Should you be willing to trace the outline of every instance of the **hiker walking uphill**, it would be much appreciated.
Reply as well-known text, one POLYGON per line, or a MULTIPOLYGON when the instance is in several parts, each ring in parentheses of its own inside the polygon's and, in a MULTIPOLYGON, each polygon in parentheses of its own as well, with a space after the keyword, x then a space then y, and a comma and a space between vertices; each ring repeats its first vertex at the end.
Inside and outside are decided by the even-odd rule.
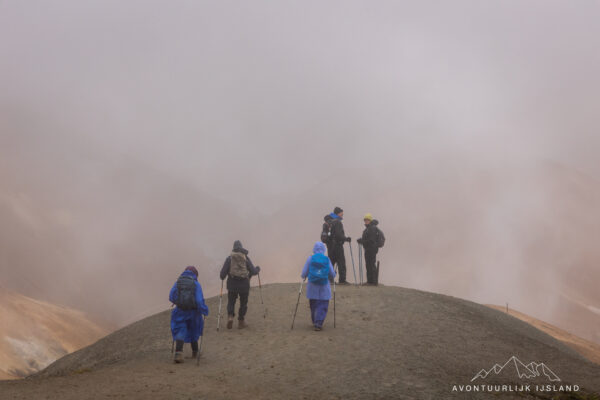
POLYGON ((235 312, 235 304, 239 295, 240 300, 240 304, 238 316, 238 328, 242 329, 248 326, 244 321, 247 310, 247 306, 250 288, 250 278, 260 272, 260 266, 254 266, 248 255, 248 251, 244 249, 240 241, 235 241, 231 255, 227 257, 220 273, 221 281, 227 277, 228 303, 227 305, 228 317, 227 329, 232 329, 235 312))
POLYGON ((363 246, 365 250, 365 263, 367 279, 367 285, 378 285, 378 277, 379 273, 378 268, 376 265, 376 258, 379 248, 383 247, 385 240, 383 233, 378 227, 378 221, 374 219, 370 213, 367 213, 364 217, 365 228, 361 238, 357 239, 357 242, 363 246))
POLYGON ((309 300, 311 311, 311 318, 315 331, 321 330, 328 311, 329 300, 331 299, 331 293, 330 280, 335 279, 335 272, 332 264, 329 258, 325 254, 325 244, 321 242, 316 242, 313 248, 313 255, 307 259, 300 276, 304 279, 308 278, 306 295, 309 300))
POLYGON ((183 349, 184 343, 191 343, 192 353, 192 358, 199 357, 198 340, 203 333, 204 321, 202 317, 208 315, 209 310, 205 303, 201 286, 197 280, 198 272, 196 268, 192 266, 188 266, 176 281, 171 290, 169 295, 169 299, 176 307, 172 310, 171 317, 171 328, 173 339, 176 345, 174 360, 175 363, 183 363, 183 349))
POLYGON ((337 263, 339 274, 339 284, 349 284, 346 280, 346 265, 343 244, 344 246, 344 242, 350 242, 351 238, 345 236, 342 220, 344 212, 340 207, 335 207, 333 213, 329 214, 330 219, 328 222, 326 217, 326 221, 329 225, 330 230, 327 244, 328 250, 328 255, 333 266, 337 263))

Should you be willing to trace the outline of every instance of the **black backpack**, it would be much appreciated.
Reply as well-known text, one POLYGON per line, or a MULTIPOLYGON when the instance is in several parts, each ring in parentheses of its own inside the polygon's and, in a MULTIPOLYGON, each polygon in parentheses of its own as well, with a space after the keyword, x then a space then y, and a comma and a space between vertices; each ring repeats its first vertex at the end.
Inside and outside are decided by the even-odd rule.
POLYGON ((382 231, 377 227, 376 226, 377 231, 377 235, 376 242, 378 248, 382 248, 384 246, 385 242, 385 237, 382 231))
POLYGON ((196 297, 195 294, 196 288, 195 279, 190 276, 183 275, 179 277, 176 283, 177 291, 177 299, 175 304, 179 309, 184 310, 192 310, 197 309, 196 297))
POLYGON ((327 222, 324 222, 323 225, 321 235, 321 242, 328 244, 330 240, 330 232, 331 224, 327 222))

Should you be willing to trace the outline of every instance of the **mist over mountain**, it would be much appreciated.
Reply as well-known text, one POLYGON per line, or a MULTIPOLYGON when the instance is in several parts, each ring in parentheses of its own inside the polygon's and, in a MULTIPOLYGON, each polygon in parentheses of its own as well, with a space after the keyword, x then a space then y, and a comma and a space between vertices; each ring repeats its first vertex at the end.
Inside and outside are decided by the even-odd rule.
POLYGON ((56 360, 67 354, 91 344, 111 331, 115 327, 108 324, 93 321, 86 315, 79 311, 37 300, 0 288, 0 313, 3 323, 0 329, 0 379, 22 378, 43 369, 56 360))
MULTIPOLYGON (((403 2, 254 3, 250 4, 134 1, 75 3, 67 0, 35 5, 13 1, 0 2, 0 272, 4 286, 26 294, 78 307, 122 325, 165 308, 172 281, 187 264, 198 265, 208 295, 218 291, 217 273, 234 240, 241 239, 266 282, 297 281, 301 265, 319 233, 323 216, 338 205, 345 209, 346 233, 355 238, 361 233, 363 213, 372 212, 388 237, 380 254, 383 282, 440 292, 487 303, 508 304, 588 338, 598 341, 600 300, 594 286, 598 279, 599 179, 599 82, 600 6, 596 3, 532 2, 525 6, 516 2, 403 2)), ((349 250, 346 262, 352 275, 349 250)))

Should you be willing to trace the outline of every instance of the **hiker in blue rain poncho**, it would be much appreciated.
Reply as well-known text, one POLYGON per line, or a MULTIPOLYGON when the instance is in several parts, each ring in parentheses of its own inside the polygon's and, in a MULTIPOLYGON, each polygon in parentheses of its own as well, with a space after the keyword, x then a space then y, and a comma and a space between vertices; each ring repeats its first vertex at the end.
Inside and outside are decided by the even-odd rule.
POLYGON ((316 242, 313 249, 313 255, 308 258, 302 271, 301 277, 304 279, 308 277, 308 281, 306 289, 306 294, 310 303, 312 324, 313 323, 315 332, 322 330, 323 324, 327 314, 329 302, 331 298, 331 292, 330 279, 332 282, 336 275, 332 263, 325 254, 326 248, 325 244, 321 242, 316 242))
POLYGON ((169 296, 169 300, 176 306, 171 313, 171 328, 173 339, 176 344, 176 349, 174 359, 175 363, 183 363, 183 347, 184 343, 191 343, 192 351, 192 358, 198 357, 198 339, 203 333, 203 329, 204 321, 202 316, 208 315, 209 310, 205 303, 201 286, 197 280, 198 272, 196 268, 192 266, 188 266, 180 276, 171 289, 169 296))

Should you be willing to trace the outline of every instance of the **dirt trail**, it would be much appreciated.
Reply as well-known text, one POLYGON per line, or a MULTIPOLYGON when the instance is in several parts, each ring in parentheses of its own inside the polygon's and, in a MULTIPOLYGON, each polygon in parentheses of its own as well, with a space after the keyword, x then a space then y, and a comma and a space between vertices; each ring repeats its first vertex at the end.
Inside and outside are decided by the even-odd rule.
MULTIPOLYGON (((294 331, 290 330, 291 319, 298 292, 298 284, 274 284, 263 287, 264 299, 268 309, 267 319, 263 319, 258 288, 252 288, 247 319, 251 328, 216 331, 218 298, 207 299, 212 314, 208 318, 200 368, 190 361, 180 365, 172 364, 168 311, 152 316, 113 333, 95 344, 63 358, 36 376, 20 381, 0 382, 0 399, 95 399, 116 398, 139 399, 447 399, 502 399, 523 398, 519 393, 452 393, 453 385, 468 385, 479 371, 504 362, 514 355, 524 362, 543 362, 566 383, 577 384, 589 392, 600 392, 600 368, 550 336, 515 318, 484 306, 451 297, 397 287, 337 287, 337 327, 333 329, 333 309, 332 304, 323 332, 315 332, 311 329, 308 302, 303 294, 294 331)), ((514 376, 489 376, 484 383, 527 384, 514 376)), ((535 382, 548 384, 547 378, 538 378, 535 382)))

